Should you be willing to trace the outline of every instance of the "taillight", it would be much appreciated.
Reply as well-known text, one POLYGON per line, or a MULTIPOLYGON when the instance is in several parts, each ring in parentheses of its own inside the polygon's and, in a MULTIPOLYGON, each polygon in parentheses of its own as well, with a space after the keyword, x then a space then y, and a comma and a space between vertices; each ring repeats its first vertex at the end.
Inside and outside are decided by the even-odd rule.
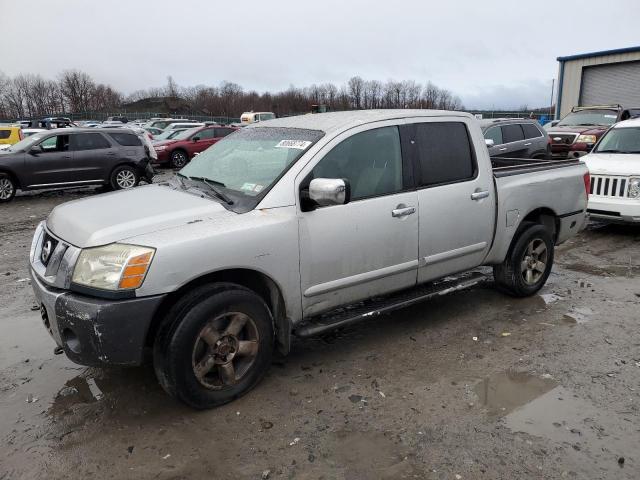
POLYGON ((585 192, 588 198, 590 190, 590 173, 588 172, 586 173, 585 173, 583 177, 584 181, 585 188, 585 192))
POLYGON ((19 131, 19 139, 22 140, 24 139, 24 136, 21 128, 19 131))

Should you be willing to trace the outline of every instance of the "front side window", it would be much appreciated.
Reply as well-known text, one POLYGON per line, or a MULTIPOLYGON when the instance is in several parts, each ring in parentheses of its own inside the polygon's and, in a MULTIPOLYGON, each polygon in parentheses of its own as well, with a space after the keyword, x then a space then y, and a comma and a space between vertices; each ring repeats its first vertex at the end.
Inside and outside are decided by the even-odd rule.
POLYGON ((487 139, 493 140, 494 144, 495 145, 499 145, 503 143, 503 140, 502 131, 500 127, 492 127, 487 130, 484 134, 484 138, 487 139))
POLYGON ((416 142, 418 147, 420 170, 420 185, 425 186, 453 183, 472 179, 476 173, 476 164, 471 150, 472 145, 465 124, 460 122, 436 122, 416 124, 416 142))
POLYGON ((57 135, 55 136, 49 137, 41 142, 39 145, 43 152, 59 152, 68 151, 69 147, 69 135, 57 135))
POLYGON ((503 143, 508 143, 525 140, 524 133, 522 127, 518 124, 514 124, 510 125, 505 125, 501 126, 503 138, 503 143))
POLYGON ((339 178, 348 180, 351 188, 351 200, 397 193, 403 189, 402 160, 400 137, 397 127, 393 126, 374 129, 356 134, 343 141, 331 150, 314 168, 312 174, 312 178, 339 178))
POLYGON ((252 198, 269 189, 281 175, 315 143, 324 135, 321 131, 291 128, 276 128, 260 127, 244 129, 231 136, 221 140, 194 158, 179 172, 181 176, 196 179, 204 179, 208 182, 225 189, 224 191, 239 202, 252 198))
POLYGON ((607 132, 598 145, 595 151, 597 153, 635 154, 640 154, 640 127, 628 127, 626 128, 613 128, 607 132))
POLYGON ((101 134, 95 133, 90 133, 86 134, 75 134, 70 136, 70 145, 72 150, 79 151, 89 150, 106 149, 110 148, 110 144, 101 134))

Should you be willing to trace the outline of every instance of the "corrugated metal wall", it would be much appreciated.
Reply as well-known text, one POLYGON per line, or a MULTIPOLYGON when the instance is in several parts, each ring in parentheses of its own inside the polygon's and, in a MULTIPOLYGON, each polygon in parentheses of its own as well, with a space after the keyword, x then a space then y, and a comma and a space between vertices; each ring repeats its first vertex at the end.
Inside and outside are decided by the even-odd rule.
MULTIPOLYGON (((580 104, 580 96, 583 73, 583 68, 591 66, 625 62, 640 61, 640 52, 630 52, 626 53, 609 55, 572 60, 564 62, 564 77, 562 81, 561 102, 559 115, 560 119, 570 112, 571 108, 580 104)), ((637 78, 636 89, 640 89, 640 78, 637 78)), ((605 103, 616 103, 613 99, 605 103)), ((632 107, 637 105, 628 105, 632 107)))

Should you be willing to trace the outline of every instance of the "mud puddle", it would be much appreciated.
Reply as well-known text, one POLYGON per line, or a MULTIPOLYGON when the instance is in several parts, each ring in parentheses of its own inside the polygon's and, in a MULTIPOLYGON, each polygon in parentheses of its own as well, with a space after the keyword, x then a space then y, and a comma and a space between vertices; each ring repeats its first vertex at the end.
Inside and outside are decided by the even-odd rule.
POLYGON ((480 401, 488 410, 491 415, 501 415, 506 414, 532 401, 538 397, 550 391, 558 385, 552 378, 545 378, 525 372, 508 371, 495 374, 483 380, 473 388, 480 401))
POLYGON ((563 264, 562 266, 567 269, 596 276, 634 277, 640 273, 640 265, 629 262, 631 263, 624 265, 617 264, 613 265, 596 265, 584 263, 577 263, 563 264))

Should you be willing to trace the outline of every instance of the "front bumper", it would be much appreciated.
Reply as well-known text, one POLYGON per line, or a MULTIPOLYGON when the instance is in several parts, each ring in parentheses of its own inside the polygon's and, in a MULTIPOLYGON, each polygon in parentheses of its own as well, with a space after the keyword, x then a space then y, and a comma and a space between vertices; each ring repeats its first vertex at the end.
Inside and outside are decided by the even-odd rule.
POLYGON ((139 365, 143 362, 144 349, 148 330, 164 295, 120 300, 104 300, 50 287, 44 284, 34 271, 30 269, 34 293, 40 305, 44 324, 58 346, 62 348, 69 359, 78 364, 92 366, 117 365, 139 365))
POLYGON ((617 223, 640 223, 640 199, 626 198, 614 198, 590 195, 588 203, 588 212, 591 218, 595 219, 604 220, 617 223))

